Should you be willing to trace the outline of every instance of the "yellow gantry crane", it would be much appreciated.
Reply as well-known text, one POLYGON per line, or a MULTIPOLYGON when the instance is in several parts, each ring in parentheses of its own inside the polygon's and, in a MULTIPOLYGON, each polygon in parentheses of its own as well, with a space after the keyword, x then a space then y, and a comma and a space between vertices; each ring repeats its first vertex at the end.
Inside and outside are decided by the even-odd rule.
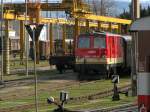
MULTIPOLYGON (((64 28, 66 24, 70 24, 74 25, 75 31, 74 36, 72 37, 76 38, 79 35, 80 31, 80 26, 86 26, 85 30, 86 28, 87 32, 91 26, 97 27, 99 29, 105 28, 105 27, 109 29, 109 31, 112 31, 112 29, 118 29, 118 33, 121 33, 121 26, 123 25, 127 25, 127 26, 131 24, 131 20, 120 19, 118 18, 109 17, 94 15, 90 10, 90 9, 89 5, 84 2, 82 1, 84 0, 62 0, 62 3, 51 3, 41 2, 41 0, 27 0, 27 4, 23 3, 17 4, 5 4, 4 7, 4 13, 5 25, 8 26, 9 24, 9 20, 19 20, 20 22, 20 36, 21 54, 22 55, 21 57, 23 60, 23 56, 24 48, 22 43, 24 43, 24 21, 27 20, 31 22, 29 23, 34 23, 41 24, 39 23, 49 24, 50 40, 50 52, 53 52, 53 44, 52 46, 53 40, 52 33, 53 33, 52 29, 52 25, 58 22, 63 25, 64 28), (68 14, 69 14, 72 19, 73 17, 73 21, 68 21, 65 19, 44 18, 43 19, 40 15, 41 11, 64 11, 68 14), (27 5, 27 16, 25 17, 24 13, 27 5)), ((39 59, 39 42, 37 39, 36 43, 37 49, 37 59, 39 59)), ((65 38, 65 31, 63 31, 63 41, 65 38)), ((8 33, 7 30, 9 29, 6 29, 6 33, 8 33)), ((37 64, 39 61, 40 60, 37 60, 37 64)), ((65 45, 63 45, 64 47, 65 50, 65 45)))

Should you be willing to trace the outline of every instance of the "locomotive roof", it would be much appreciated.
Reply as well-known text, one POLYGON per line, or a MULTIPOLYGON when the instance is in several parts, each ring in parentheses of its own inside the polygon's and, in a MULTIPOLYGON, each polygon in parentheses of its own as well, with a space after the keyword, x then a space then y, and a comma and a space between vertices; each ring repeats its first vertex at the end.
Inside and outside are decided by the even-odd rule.
POLYGON ((121 36, 121 35, 108 32, 95 32, 92 34, 100 34, 112 36, 121 36))
POLYGON ((99 34, 103 35, 116 36, 120 36, 121 38, 121 35, 108 32, 100 31, 102 32, 98 31, 93 31, 93 32, 82 34, 80 35, 99 35, 99 34))
POLYGON ((98 31, 96 31, 92 32, 83 34, 80 35, 100 35, 98 34, 104 35, 113 36, 117 36, 123 38, 127 41, 131 41, 132 40, 132 36, 130 35, 121 35, 108 32, 100 31, 102 32, 98 31))

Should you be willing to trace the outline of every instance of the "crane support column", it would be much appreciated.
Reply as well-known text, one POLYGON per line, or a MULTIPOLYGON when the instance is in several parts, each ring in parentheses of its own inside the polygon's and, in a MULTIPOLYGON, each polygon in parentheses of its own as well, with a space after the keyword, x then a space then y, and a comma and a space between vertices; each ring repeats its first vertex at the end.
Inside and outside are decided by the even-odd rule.
POLYGON ((20 54, 21 64, 23 64, 23 60, 24 52, 24 30, 25 32, 24 26, 24 22, 22 21, 20 21, 20 54))
POLYGON ((4 74, 10 74, 10 63, 9 50, 9 20, 5 20, 5 31, 4 44, 4 52, 3 50, 4 54, 4 68, 3 66, 4 71, 3 69, 4 74))
MULTIPOLYGON (((35 37, 38 39, 35 40, 36 50, 36 58, 37 56, 36 60, 36 64, 39 64, 40 55, 39 48, 39 37, 35 37)), ((40 11, 41 9, 39 4, 36 8, 36 13, 35 11, 36 15, 36 23, 39 24, 41 20, 40 17, 40 11)))
POLYGON ((64 23, 62 27, 63 27, 63 48, 66 54, 66 42, 65 44, 66 36, 66 25, 64 23))
POLYGON ((110 33, 111 31, 112 33, 112 23, 109 23, 109 29, 108 27, 110 33))
POLYGON ((121 31, 122 27, 121 26, 123 25, 119 24, 118 25, 118 34, 121 34, 122 29, 121 31))
POLYGON ((75 32, 74 36, 75 40, 74 45, 74 49, 76 46, 75 45, 77 38, 78 34, 79 36, 80 30, 79 25, 79 21, 76 17, 75 20, 75 32))
POLYGON ((101 31, 101 22, 99 20, 97 24, 98 24, 98 30, 101 31))
POLYGON ((89 24, 89 20, 86 20, 86 32, 89 32, 90 28, 89 24))
POLYGON ((51 22, 49 25, 49 34, 50 46, 50 55, 54 54, 53 53, 53 24, 51 22))
POLYGON ((79 19, 76 18, 75 21, 75 37, 77 37, 78 36, 80 32, 79 23, 79 19))

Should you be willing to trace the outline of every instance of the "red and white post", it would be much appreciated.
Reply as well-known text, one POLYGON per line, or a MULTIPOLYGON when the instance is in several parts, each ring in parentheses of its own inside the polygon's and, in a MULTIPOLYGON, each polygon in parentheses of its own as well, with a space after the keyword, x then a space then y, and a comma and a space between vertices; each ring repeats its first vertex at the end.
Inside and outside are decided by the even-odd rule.
POLYGON ((138 76, 138 104, 139 112, 150 112, 150 73, 146 72, 142 73, 139 73, 138 76))

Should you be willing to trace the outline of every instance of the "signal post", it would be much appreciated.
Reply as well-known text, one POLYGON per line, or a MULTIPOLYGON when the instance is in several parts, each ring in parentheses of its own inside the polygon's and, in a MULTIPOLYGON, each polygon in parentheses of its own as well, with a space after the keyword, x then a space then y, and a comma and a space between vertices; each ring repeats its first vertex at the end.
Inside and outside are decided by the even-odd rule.
POLYGON ((50 46, 50 55, 54 54, 53 53, 53 24, 51 22, 49 25, 49 34, 50 46))

